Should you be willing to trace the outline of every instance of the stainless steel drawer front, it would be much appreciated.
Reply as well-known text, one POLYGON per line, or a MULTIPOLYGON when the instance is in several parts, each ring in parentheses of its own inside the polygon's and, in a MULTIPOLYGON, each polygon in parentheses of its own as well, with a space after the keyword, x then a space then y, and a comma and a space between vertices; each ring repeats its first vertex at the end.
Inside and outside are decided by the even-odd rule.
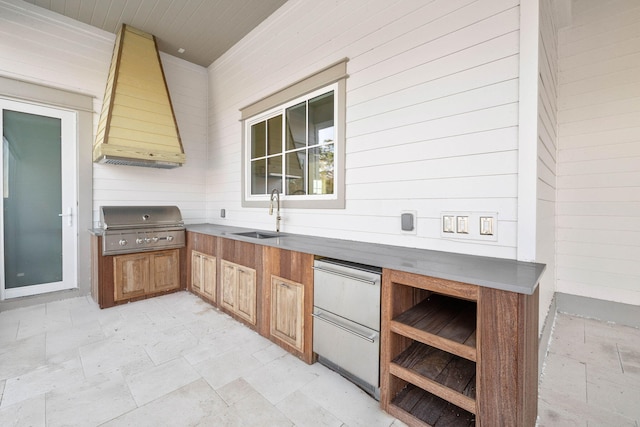
POLYGON ((364 327, 348 320, 316 308, 314 312, 314 350, 318 355, 334 364, 344 371, 362 382, 377 388, 379 381, 379 333, 374 330, 364 327))
POLYGON ((368 327, 374 330, 380 330, 380 275, 378 274, 316 260, 314 264, 315 269, 314 276, 314 305, 324 310, 348 319, 354 322, 368 327))

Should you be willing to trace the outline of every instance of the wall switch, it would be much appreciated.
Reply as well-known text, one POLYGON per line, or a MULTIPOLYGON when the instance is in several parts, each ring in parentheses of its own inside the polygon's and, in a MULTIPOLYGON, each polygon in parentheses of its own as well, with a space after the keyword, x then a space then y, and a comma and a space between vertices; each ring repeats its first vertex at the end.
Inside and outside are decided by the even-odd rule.
POLYGON ((468 234, 469 232, 469 217, 467 216, 457 216, 457 227, 456 229, 457 233, 468 234))
POLYGON ((451 215, 445 215, 441 218, 443 219, 442 224, 442 231, 445 233, 454 233, 455 231, 455 216, 451 215))
POLYGON ((221 209, 220 212, 220 216, 221 218, 225 218, 226 216, 226 211, 225 209, 221 209))
POLYGON ((493 217, 480 216, 480 235, 489 235, 487 236, 493 235, 493 217))

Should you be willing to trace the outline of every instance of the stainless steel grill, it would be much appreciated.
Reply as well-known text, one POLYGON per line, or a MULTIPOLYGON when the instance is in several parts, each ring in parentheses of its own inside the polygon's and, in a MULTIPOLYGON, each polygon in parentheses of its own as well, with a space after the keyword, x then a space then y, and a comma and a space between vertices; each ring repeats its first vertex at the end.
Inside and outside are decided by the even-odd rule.
POLYGON ((185 247, 185 229, 180 210, 175 206, 101 206, 100 211, 100 222, 103 229, 103 255, 123 254, 185 247))

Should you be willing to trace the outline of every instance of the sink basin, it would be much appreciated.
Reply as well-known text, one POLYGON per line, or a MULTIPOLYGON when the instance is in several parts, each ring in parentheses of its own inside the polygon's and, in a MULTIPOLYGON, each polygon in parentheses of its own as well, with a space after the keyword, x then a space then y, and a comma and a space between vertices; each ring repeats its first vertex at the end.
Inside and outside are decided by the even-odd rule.
POLYGON ((270 233, 259 231, 248 231, 250 232, 246 232, 232 233, 235 235, 259 239, 264 239, 280 237, 282 236, 279 234, 270 233))

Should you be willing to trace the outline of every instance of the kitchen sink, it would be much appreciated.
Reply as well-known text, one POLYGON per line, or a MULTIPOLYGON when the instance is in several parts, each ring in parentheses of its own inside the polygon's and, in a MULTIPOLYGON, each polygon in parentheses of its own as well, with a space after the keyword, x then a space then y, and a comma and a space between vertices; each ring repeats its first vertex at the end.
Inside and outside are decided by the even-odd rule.
POLYGON ((264 239, 280 237, 282 236, 279 234, 270 233, 259 231, 248 231, 250 232, 246 232, 232 233, 235 235, 259 239, 264 239))

